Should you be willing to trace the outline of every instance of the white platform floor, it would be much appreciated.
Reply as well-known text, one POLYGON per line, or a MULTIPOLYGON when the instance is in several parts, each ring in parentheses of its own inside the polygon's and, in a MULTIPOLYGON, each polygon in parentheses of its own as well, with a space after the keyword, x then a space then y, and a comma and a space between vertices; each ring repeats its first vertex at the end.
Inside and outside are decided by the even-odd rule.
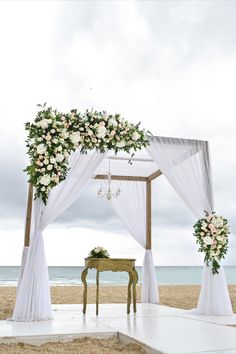
POLYGON ((53 305, 54 313, 54 321, 30 322, 22 322, 0 321, 0 342, 4 343, 12 341, 21 341, 38 344, 52 340, 71 338, 87 335, 109 336, 119 334, 123 335, 140 342, 151 348, 148 353, 181 354, 194 354, 198 353, 213 354, 236 354, 236 328, 228 326, 231 325, 236 325, 236 315, 223 317, 221 316, 199 316, 191 314, 189 311, 157 305, 149 304, 138 304, 137 314, 126 315, 126 304, 101 304, 99 308, 99 316, 95 315, 95 305, 88 305, 87 314, 82 315, 82 305, 53 305))

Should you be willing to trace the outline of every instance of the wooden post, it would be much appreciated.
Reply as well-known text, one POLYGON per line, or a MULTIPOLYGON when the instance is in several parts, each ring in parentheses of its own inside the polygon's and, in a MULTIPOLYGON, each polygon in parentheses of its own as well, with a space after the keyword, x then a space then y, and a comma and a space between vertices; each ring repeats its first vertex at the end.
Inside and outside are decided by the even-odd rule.
POLYGON ((151 206, 151 181, 146 181, 146 249, 151 250, 151 213, 152 213, 151 206))
POLYGON ((33 186, 30 182, 29 184, 28 191, 27 209, 26 216, 25 229, 24 246, 28 247, 30 242, 30 234, 31 220, 32 210, 33 192, 33 186))

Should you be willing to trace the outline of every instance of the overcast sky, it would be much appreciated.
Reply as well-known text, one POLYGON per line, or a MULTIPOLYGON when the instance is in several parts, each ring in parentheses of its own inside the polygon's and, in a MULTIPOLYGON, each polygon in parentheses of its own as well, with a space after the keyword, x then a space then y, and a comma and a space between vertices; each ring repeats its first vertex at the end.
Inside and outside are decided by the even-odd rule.
MULTIPOLYGON (((142 121, 142 126, 157 135, 202 139, 210 141, 213 171, 216 211, 229 218, 232 232, 229 251, 225 264, 236 265, 236 221, 235 192, 236 170, 236 115, 235 100, 236 66, 236 1, 100 1, 0 1, 0 162, 1 166, 0 183, 0 265, 20 264, 23 241, 25 211, 27 192, 27 177, 23 170, 27 163, 25 144, 24 122, 33 120, 37 110, 36 104, 45 102, 61 110, 94 108, 114 113, 119 112, 127 119, 134 122, 142 121)), ((96 187, 92 186, 85 194, 52 225, 44 233, 47 258, 50 265, 80 265, 91 248, 100 245, 108 248, 112 256, 135 257, 142 264, 143 250, 125 231, 110 208, 109 203, 97 198, 96 187)), ((197 265, 202 263, 202 256, 198 254, 192 233, 192 226, 195 220, 190 212, 162 176, 155 182, 153 194, 153 247, 156 265, 197 265)))

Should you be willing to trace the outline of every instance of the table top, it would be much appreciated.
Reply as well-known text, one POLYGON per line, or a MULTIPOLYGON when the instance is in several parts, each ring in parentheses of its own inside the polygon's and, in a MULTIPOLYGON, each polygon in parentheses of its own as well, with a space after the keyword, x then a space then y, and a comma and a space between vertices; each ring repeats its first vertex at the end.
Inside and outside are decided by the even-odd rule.
POLYGON ((128 258, 109 258, 111 257, 107 258, 101 258, 103 257, 99 258, 95 258, 97 257, 91 258, 93 257, 88 257, 84 259, 87 260, 94 260, 98 261, 102 260, 105 261, 103 260, 107 261, 105 260, 120 261, 125 260, 132 261, 136 261, 136 259, 128 258))
POLYGON ((88 268, 94 268, 100 271, 115 271, 113 272, 120 271, 124 271, 131 272, 133 269, 135 265, 135 259, 119 258, 85 258, 85 266, 88 268))

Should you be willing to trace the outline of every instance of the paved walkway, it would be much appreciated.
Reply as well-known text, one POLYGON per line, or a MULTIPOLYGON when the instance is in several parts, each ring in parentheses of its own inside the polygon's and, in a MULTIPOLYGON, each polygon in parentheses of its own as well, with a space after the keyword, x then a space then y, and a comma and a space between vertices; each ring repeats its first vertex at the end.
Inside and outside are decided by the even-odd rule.
POLYGON ((130 338, 138 341, 144 344, 150 348, 149 353, 179 354, 194 354, 198 353, 213 354, 236 354, 236 327, 230 327, 229 325, 236 325, 236 315, 232 316, 199 316, 191 314, 189 311, 157 305, 149 304, 138 304, 137 314, 126 315, 126 304, 101 304, 99 308, 99 314, 96 318, 94 305, 88 305, 86 316, 82 315, 82 305, 54 305, 54 321, 30 322, 22 322, 0 321, 0 342, 21 341, 36 344, 44 343, 50 340, 54 340, 70 338, 87 335, 110 336, 119 333, 124 340, 130 338))

